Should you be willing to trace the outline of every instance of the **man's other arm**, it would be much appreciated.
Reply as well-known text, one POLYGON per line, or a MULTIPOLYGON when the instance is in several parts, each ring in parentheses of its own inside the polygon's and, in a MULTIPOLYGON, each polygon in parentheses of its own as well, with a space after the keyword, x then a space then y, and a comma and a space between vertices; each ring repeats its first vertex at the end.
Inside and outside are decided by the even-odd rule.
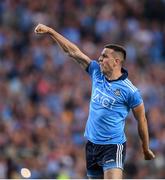
POLYGON ((58 44, 64 51, 65 52, 77 62, 85 69, 87 68, 90 62, 91 61, 89 57, 82 52, 80 50, 77 46, 64 37, 53 29, 47 26, 42 24, 38 24, 35 29, 35 33, 40 34, 46 34, 44 33, 51 35, 51 36, 58 44))
POLYGON ((143 103, 138 106, 134 108, 132 109, 134 110, 132 110, 135 117, 138 123, 138 131, 140 138, 142 142, 142 147, 145 160, 150 160, 154 158, 155 158, 155 157, 154 153, 150 150, 149 145, 149 140, 148 125, 147 120, 145 114, 145 110, 144 105, 143 103))

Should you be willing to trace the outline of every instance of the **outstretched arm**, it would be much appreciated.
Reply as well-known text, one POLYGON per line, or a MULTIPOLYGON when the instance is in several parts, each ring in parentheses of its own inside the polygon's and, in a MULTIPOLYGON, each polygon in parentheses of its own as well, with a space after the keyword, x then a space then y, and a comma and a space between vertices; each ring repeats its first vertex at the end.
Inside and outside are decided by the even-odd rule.
POLYGON ((42 24, 38 24, 35 29, 35 33, 40 34, 46 34, 44 33, 51 35, 51 36, 58 44, 64 51, 65 52, 77 62, 85 69, 87 68, 90 62, 91 61, 89 57, 87 56, 82 52, 80 50, 77 46, 64 37, 53 29, 47 26, 42 24))
POLYGON ((150 150, 149 145, 149 140, 148 127, 147 120, 145 114, 144 104, 143 103, 133 109, 133 113, 138 123, 138 131, 140 138, 142 142, 142 146, 145 160, 150 160, 154 158, 155 158, 155 157, 154 153, 150 150))

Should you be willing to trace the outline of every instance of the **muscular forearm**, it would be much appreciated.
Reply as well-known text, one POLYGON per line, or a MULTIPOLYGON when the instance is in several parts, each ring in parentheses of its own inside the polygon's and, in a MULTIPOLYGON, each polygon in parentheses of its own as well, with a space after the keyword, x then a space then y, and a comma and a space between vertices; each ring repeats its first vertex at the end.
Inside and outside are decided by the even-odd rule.
POLYGON ((80 51, 78 47, 74 44, 72 43, 64 37, 57 32, 51 28, 48 29, 48 34, 50 34, 53 39, 57 42, 62 49, 72 57, 76 58, 76 54, 80 51))
POLYGON ((142 146, 144 151, 149 149, 149 141, 148 128, 147 121, 145 117, 143 119, 138 122, 138 131, 140 138, 142 142, 142 146))
POLYGON ((42 34, 46 33, 50 35, 58 44, 64 51, 65 52, 70 56, 77 62, 85 69, 87 68, 91 60, 90 59, 90 58, 80 51, 80 49, 74 44, 57 32, 53 29, 47 26, 42 24, 38 24, 36 28, 35 29, 35 33, 42 34))
POLYGON ((138 124, 138 131, 140 138, 142 142, 143 153, 144 155, 145 160, 150 160, 154 158, 155 158, 155 157, 154 153, 150 150, 149 145, 149 140, 148 125, 147 120, 145 114, 144 105, 142 102, 142 104, 134 108, 133 111, 134 115, 137 120, 138 124))

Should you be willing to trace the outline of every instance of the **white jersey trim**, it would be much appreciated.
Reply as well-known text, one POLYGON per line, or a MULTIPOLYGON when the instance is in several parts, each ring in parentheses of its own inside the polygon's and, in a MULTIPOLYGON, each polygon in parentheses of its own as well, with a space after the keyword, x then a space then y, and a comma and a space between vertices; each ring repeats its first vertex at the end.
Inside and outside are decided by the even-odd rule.
POLYGON ((132 92, 138 91, 137 90, 137 89, 128 79, 124 79, 126 80, 122 81, 128 88, 132 90, 132 92))

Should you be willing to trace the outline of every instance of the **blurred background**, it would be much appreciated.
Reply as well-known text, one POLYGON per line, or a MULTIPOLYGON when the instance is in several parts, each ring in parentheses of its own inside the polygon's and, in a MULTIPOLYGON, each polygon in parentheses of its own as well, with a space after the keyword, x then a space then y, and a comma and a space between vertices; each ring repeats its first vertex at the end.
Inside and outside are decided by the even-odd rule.
POLYGON ((51 26, 70 40, 78 45, 82 51, 92 58, 97 59, 102 50, 104 45, 108 43, 118 43, 125 46, 128 55, 126 65, 129 72, 129 77, 140 90, 144 99, 149 126, 150 136, 150 144, 156 155, 156 159, 148 162, 143 160, 143 156, 137 132, 136 121, 130 112, 126 122, 126 131, 128 139, 127 146, 127 152, 124 176, 126 178, 165 178, 165 75, 165 0, 51 0, 5 0, 0 2, 0 178, 23 178, 20 174, 21 168, 28 168, 31 172, 31 178, 86 178, 84 149, 86 140, 83 136, 85 125, 88 115, 88 109, 90 97, 91 86, 89 77, 80 67, 64 54, 60 48, 47 36, 34 35, 34 27, 39 23, 43 23, 51 26))

